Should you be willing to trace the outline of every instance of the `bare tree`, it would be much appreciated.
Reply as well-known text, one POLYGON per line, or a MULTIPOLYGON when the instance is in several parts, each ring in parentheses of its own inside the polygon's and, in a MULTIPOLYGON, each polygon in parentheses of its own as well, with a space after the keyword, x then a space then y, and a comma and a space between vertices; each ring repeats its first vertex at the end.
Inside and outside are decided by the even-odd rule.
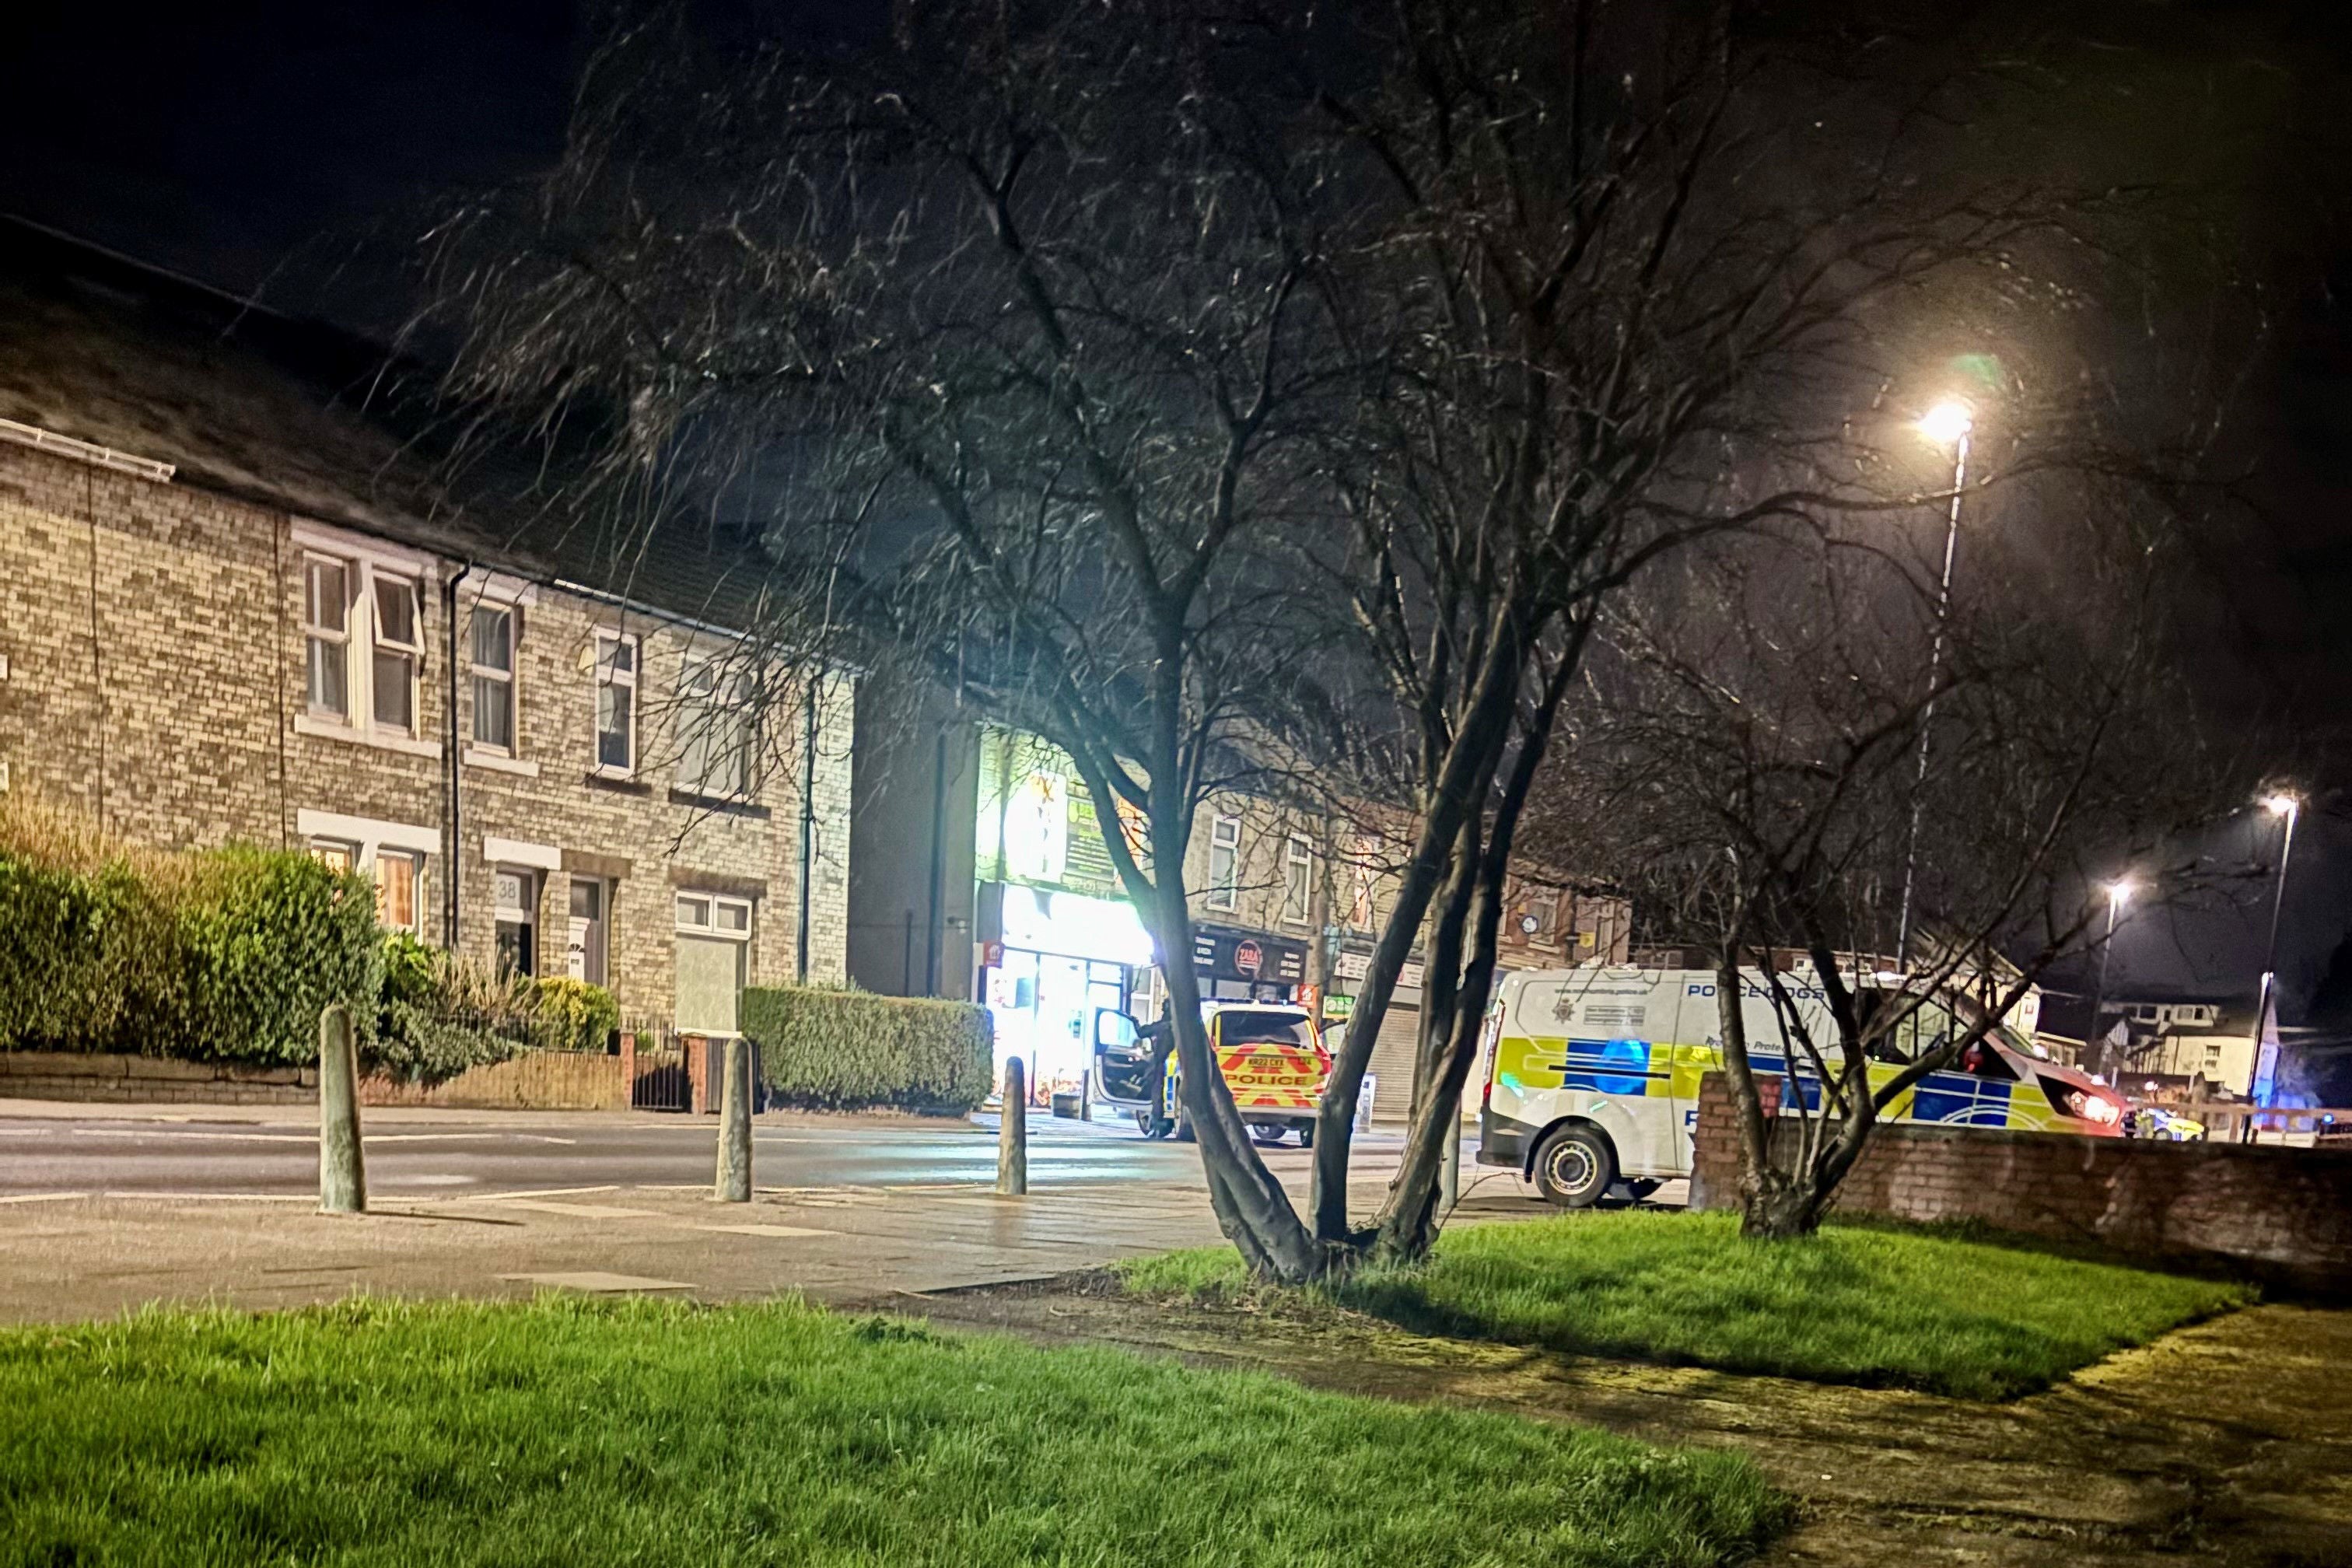
POLYGON ((1855 462, 1853 408, 1903 384, 1907 316, 1988 291, 2056 321, 2068 300, 2010 288, 2079 206, 2058 193, 1937 172, 1907 79, 1837 74, 1735 6, 1651 11, 1527 0, 1402 0, 1335 22, 1279 3, 1202 13, 1175 0, 1024 5, 954 0, 901 11, 889 46, 832 60, 708 60, 664 34, 623 35, 591 72, 567 157, 547 180, 470 208, 432 237, 437 284, 463 340, 457 390, 596 454, 564 503, 611 520, 614 551, 658 552, 644 519, 696 504, 754 519, 770 562, 757 641, 808 657, 909 662, 992 716, 1042 733, 1070 754, 1097 803, 1107 850, 1161 952, 1185 1091, 1220 1221, 1255 1269, 1307 1279, 1374 1247, 1412 1257, 1435 1234, 1438 1173, 1486 1005, 1517 819, 1605 606, 1644 567, 1688 543, 1792 518, 1906 504, 1937 481, 1855 462), (1305 768, 1324 795, 1412 821, 1412 847, 1322 1104, 1311 1217, 1304 1222, 1255 1153, 1206 1050, 1181 865, 1200 801, 1226 784, 1305 768), (1347 1203, 1352 1120, 1379 1027, 1416 946, 1429 973, 1406 1159, 1380 1215, 1359 1229, 1347 1203))
MULTIPOLYGON (((1888 1109, 2000 1028, 2050 965, 2099 939, 2097 883, 2128 866, 2145 874, 2182 830, 2237 799, 2232 767, 2200 740, 2161 614, 2165 556, 2149 539, 2092 509, 2068 516, 2060 495, 2026 493, 2007 503, 2070 539, 2063 584, 1993 535, 1971 535, 1970 592, 1940 611, 1933 574, 1882 544, 1810 541, 1712 548, 1606 626, 1607 655, 1576 706, 1574 759, 1541 813, 1545 836, 1612 874, 1636 900, 1645 939, 1694 951, 1714 973, 1724 1065, 1739 1123, 1744 1230, 1773 1237, 1810 1233, 1888 1109), (1920 921, 1907 964, 1895 952, 1906 868, 1916 854, 1920 921), (1759 1088, 1759 1074, 1782 1078, 1783 1134, 1776 1138, 1759 1088), (1826 1007, 1831 1031, 1796 1000, 1801 987, 1826 1007), (1927 643, 1940 633, 1946 651, 1931 676, 1927 643), (1932 723, 1934 745, 1922 774, 1920 738, 1932 723)), ((2196 873, 2185 860, 2167 868, 2177 884, 2196 873)))
MULTIPOLYGON (((1950 161, 1933 76, 1912 62, 1881 72, 1827 65, 1818 39, 1733 7, 1629 9, 1500 0, 1401 0, 1376 31, 1389 70, 1367 90, 1325 86, 1317 100, 1346 143, 1370 150, 1391 216, 1379 227, 1384 355, 1333 463, 1349 530, 1309 535, 1352 638, 1350 672, 1330 681, 1357 752, 1384 736, 1419 833, 1345 1037, 1317 1135, 1316 1226, 1321 1238, 1414 1257, 1435 1235, 1440 1172, 1489 996, 1517 822, 1600 617, 1639 573, 1686 545, 1774 522, 1901 510, 1946 482, 1878 449, 1890 420, 1872 404, 1915 397, 1922 320, 2004 292, 2054 323, 2066 292, 2033 292, 2074 263, 2057 257, 2097 204, 1950 161), (1399 1176, 1369 1233, 1352 1228, 1345 1194, 1352 1114, 1397 978, 1418 942, 1426 972, 1409 1139, 1399 1176)), ((2083 420, 2032 421, 2037 445, 2004 454, 2006 474, 2082 458, 2083 420)))

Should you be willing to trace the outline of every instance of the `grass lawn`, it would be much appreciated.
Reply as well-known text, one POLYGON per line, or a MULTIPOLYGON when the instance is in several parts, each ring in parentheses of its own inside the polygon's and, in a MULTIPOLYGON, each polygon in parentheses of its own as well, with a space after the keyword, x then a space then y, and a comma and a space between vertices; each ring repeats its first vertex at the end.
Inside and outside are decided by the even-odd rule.
MULTIPOLYGON (((1738 1236, 1736 1215, 1629 1209, 1450 1229, 1423 1268, 1367 1270, 1325 1298, 1417 1331, 1598 1354, 1872 1386, 1906 1386, 1968 1398, 2001 1400, 2042 1388, 2075 1369, 2182 1324, 2248 1303, 2251 1289, 1910 1229, 1837 1225, 1799 1242, 1751 1242, 1738 1236)), ((1127 1288, 1139 1294, 1206 1300, 1241 1295, 1253 1289, 1230 1248, 1180 1252, 1119 1265, 1127 1288)))
POLYGON ((1783 1521, 1785 1504, 1738 1456, 1675 1451, 1507 1416, 1319 1394, 1269 1377, 1200 1371, 1110 1351, 1042 1349, 779 1303, 740 1308, 544 1300, 529 1306, 365 1302, 281 1314, 151 1312, 105 1325, 0 1332, 0 1563, 73 1563, 859 1564, 984 1568, 1001 1564, 1534 1564, 1713 1565, 1742 1561, 1783 1521))

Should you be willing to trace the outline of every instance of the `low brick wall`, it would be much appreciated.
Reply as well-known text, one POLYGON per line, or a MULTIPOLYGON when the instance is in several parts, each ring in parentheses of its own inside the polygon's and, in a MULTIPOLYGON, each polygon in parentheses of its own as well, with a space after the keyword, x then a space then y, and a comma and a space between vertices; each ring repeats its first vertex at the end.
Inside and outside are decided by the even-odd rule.
MULTIPOLYGON (((2147 1141, 1891 1122, 1878 1128, 1835 1197, 1836 1208, 1919 1221, 1971 1219, 2014 1232, 2087 1242, 2149 1260, 2218 1263, 2273 1283, 2335 1298, 2352 1298, 2352 1151, 2147 1141)), ((1727 1079, 1711 1073, 1702 1082, 1691 1196, 1693 1208, 1734 1208, 1738 1202, 1739 1161, 1727 1079)), ((1775 1140, 1796 1136, 1794 1121, 1779 1121, 1775 1140)), ((1777 1108, 1778 1080, 1769 1080, 1769 1104, 1777 1108)))
MULTIPOLYGON (((261 1068, 119 1055, 0 1052, 0 1097, 85 1102, 312 1105, 317 1101, 317 1071, 311 1067, 261 1068)), ((618 1110, 629 1107, 628 1077, 622 1057, 563 1052, 539 1052, 471 1070, 431 1088, 377 1077, 362 1080, 362 1100, 365 1104, 488 1109, 618 1110)))
POLYGON ((437 1085, 427 1086, 373 1077, 362 1081, 362 1103, 372 1105, 454 1108, 593 1110, 628 1109, 629 1081, 622 1056, 539 1050, 512 1060, 474 1068, 437 1085))
POLYGON ((103 1102, 177 1102, 223 1104, 301 1104, 316 1102, 316 1069, 306 1067, 259 1068, 241 1065, 200 1063, 136 1056, 0 1051, 0 1098, 103 1102))

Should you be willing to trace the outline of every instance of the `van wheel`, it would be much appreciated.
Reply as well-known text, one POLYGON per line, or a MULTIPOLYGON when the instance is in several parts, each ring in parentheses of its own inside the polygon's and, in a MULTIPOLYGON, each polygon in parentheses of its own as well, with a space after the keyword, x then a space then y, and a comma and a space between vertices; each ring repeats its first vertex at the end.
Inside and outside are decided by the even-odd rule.
POLYGON ((1317 1123, 1312 1121, 1299 1122, 1297 1130, 1299 1144, 1302 1149, 1312 1149, 1315 1144, 1317 1123))
POLYGON ((1533 1172, 1535 1182, 1545 1198, 1556 1205, 1570 1208, 1590 1208, 1607 1192, 1616 1176, 1616 1155, 1608 1139, 1595 1129, 1579 1124, 1559 1129, 1543 1140, 1534 1154, 1533 1172))

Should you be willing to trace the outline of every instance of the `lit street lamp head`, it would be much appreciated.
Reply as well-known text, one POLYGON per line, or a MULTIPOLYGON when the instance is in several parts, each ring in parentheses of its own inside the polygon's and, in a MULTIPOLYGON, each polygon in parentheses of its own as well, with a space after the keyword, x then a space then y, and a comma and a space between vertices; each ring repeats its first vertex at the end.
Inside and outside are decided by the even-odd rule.
POLYGON ((2274 816, 2284 816, 2295 811, 2299 804, 2297 797, 2284 792, 2268 795, 2263 803, 2266 809, 2274 816))
POLYGON ((1917 429, 1931 441, 1941 447, 1952 446, 1970 433, 1973 423, 1971 411, 1967 404, 1948 399, 1930 407, 1917 422, 1917 429))
POLYGON ((2136 886, 2129 879, 2122 879, 2106 884, 2105 889, 2112 909, 2118 909, 2127 902, 2135 890, 2136 886))

